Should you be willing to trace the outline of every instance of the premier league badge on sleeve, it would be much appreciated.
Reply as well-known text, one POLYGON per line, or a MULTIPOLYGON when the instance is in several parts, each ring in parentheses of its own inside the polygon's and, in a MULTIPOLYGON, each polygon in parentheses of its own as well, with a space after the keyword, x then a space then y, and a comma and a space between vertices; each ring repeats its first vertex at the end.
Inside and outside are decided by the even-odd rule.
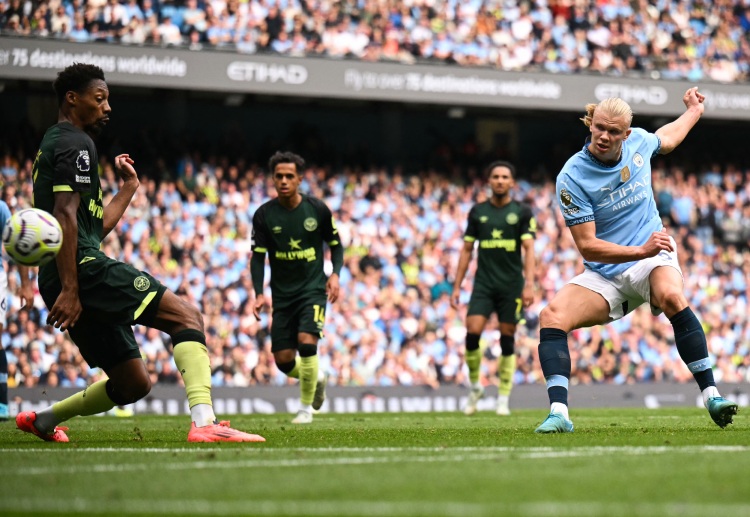
POLYGON ((82 172, 90 172, 90 159, 88 150, 83 150, 79 152, 76 162, 77 169, 82 172))
POLYGON ((561 189, 560 194, 560 199, 563 205, 567 207, 568 206, 572 203, 572 197, 569 192, 565 189, 561 189))

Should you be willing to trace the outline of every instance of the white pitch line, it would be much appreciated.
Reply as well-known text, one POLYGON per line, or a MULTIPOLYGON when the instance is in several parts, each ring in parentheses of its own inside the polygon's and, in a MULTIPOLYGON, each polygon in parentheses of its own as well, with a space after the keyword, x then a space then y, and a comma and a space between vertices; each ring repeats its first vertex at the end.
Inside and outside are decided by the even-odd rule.
POLYGON ((589 446, 565 448, 557 447, 516 447, 498 446, 476 447, 302 447, 280 448, 254 444, 246 448, 232 447, 203 447, 199 445, 194 447, 87 447, 11 448, 0 447, 0 452, 27 453, 60 453, 79 454, 84 452, 129 453, 194 453, 198 454, 210 452, 253 453, 267 454, 279 452, 350 453, 375 452, 379 453, 430 452, 440 453, 457 452, 506 452, 510 453, 521 452, 545 452, 566 450, 573 451, 599 451, 603 453, 624 453, 629 454, 674 452, 678 451, 691 452, 750 452, 750 446, 731 445, 661 446, 589 446))
MULTIPOLYGON (((414 463, 427 463, 473 461, 485 461, 498 458, 501 456, 489 456, 485 453, 471 455, 459 454, 432 456, 370 456, 343 458, 320 458, 265 460, 195 461, 148 464, 132 464, 114 463, 57 467, 27 467, 21 470, 9 474, 15 477, 63 474, 94 473, 119 473, 163 470, 174 471, 199 470, 230 470, 268 468, 281 468, 315 466, 346 466, 372 464, 414 463)), ((0 477, 6 476, 6 472, 1 472, 0 477)))
POLYGON ((78 497, 61 499, 35 498, 4 498, 0 500, 0 510, 9 511, 101 514, 156 515, 206 515, 296 516, 300 515, 317 516, 344 515, 355 517, 410 517, 414 516, 447 517, 480 517, 502 515, 516 515, 522 517, 597 517, 603 515, 610 517, 654 516, 665 517, 703 517, 707 515, 750 515, 750 505, 739 503, 733 504, 641 503, 585 501, 565 502, 544 501, 524 503, 506 503, 498 500, 488 503, 470 503, 458 501, 431 502, 419 501, 374 501, 360 500, 338 501, 284 501, 262 500, 218 501, 177 499, 173 500, 140 500, 130 499, 118 502, 116 506, 101 500, 78 497))
MULTIPOLYGON (((69 465, 58 467, 36 466, 17 470, 8 470, 0 471, 0 478, 6 476, 29 476, 88 473, 117 473, 165 470, 170 471, 275 468, 282 468, 312 466, 344 466, 372 464, 419 463, 463 462, 471 461, 482 462, 511 457, 515 459, 536 459, 592 457, 618 453, 628 455, 644 455, 674 453, 685 454, 695 454, 699 452, 747 452, 750 448, 745 446, 669 447, 660 446, 656 447, 586 447, 570 449, 535 448, 505 449, 495 451, 479 448, 464 448, 470 451, 441 450, 439 454, 431 455, 413 455, 425 452, 408 448, 388 452, 397 452, 401 454, 382 456, 320 457, 285 459, 233 459, 226 461, 203 461, 159 462, 154 464, 136 463, 112 463, 85 465, 69 465)), ((354 452, 373 452, 358 450, 354 452)), ((435 452, 431 449, 427 452, 435 452)))

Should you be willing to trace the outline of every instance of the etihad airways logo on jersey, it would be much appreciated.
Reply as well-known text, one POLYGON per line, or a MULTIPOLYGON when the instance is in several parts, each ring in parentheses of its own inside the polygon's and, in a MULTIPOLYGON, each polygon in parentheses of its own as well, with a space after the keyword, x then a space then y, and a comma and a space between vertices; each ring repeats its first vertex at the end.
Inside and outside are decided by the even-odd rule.
POLYGON ((635 180, 608 194, 601 203, 598 203, 598 207, 611 207, 614 212, 647 198, 650 192, 650 185, 648 181, 640 180, 635 180))

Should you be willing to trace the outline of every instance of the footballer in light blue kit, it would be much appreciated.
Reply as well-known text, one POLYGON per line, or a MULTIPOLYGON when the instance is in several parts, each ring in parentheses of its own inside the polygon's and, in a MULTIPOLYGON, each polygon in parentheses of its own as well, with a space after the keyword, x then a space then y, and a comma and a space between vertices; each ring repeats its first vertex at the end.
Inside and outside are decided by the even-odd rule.
MULTIPOLYGON (((645 244, 652 233, 662 229, 662 222, 657 209, 651 185, 651 158, 657 154, 661 146, 659 137, 640 128, 633 128, 628 138, 627 145, 623 145, 621 161, 614 165, 608 165, 600 161, 587 149, 588 144, 566 162, 557 179, 557 196, 567 227, 590 221, 595 221, 597 238, 624 246, 639 246, 645 244)), ((585 261, 585 267, 609 279, 621 274, 634 265, 635 261, 616 264, 585 261)))
MULTIPOLYGON (((4 348, 0 344, 0 421, 8 420, 10 416, 8 402, 8 363, 4 348)), ((5 260, 0 259, 0 335, 3 331, 6 323, 6 319, 9 301, 7 289, 8 285, 8 266, 5 260)), ((29 268, 18 264, 16 266, 21 278, 21 282, 20 287, 17 293, 20 299, 22 307, 31 304, 33 300, 33 288, 31 279, 29 277, 29 268)), ((0 236, 11 218, 11 212, 6 202, 0 199, 0 236)))
MULTIPOLYGON (((0 344, 0 421, 9 420, 8 393, 8 388, 7 384, 8 378, 8 363, 4 348, 0 344)), ((2 333, 6 321, 7 301, 7 273, 4 259, 0 264, 0 333, 2 333)), ((11 217, 11 213, 9 208, 5 201, 0 201, 0 236, 11 217)))
POLYGON ((714 380, 703 328, 687 303, 675 242, 665 231, 658 213, 651 184, 651 158, 657 154, 667 154, 679 146, 704 112, 704 96, 693 86, 682 96, 686 109, 681 116, 652 133, 639 128, 631 128, 632 110, 623 99, 611 98, 586 106, 586 114, 582 120, 592 133, 584 147, 566 162, 557 179, 557 198, 565 221, 584 260, 585 270, 561 289, 541 312, 539 356, 550 402, 550 414, 536 429, 536 433, 558 433, 573 432, 574 427, 568 413, 568 393, 571 365, 567 336, 572 330, 606 323, 621 318, 644 303, 649 303, 653 314, 665 313, 673 327, 677 351, 693 375, 702 393, 704 404, 715 423, 723 428, 730 424, 738 408, 737 404, 720 396, 714 380))

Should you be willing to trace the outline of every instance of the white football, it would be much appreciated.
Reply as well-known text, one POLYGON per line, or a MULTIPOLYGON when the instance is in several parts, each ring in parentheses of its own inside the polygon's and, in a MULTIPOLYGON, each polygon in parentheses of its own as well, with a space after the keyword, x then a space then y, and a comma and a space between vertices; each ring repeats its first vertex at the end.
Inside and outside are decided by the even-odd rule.
POLYGON ((34 208, 27 208, 13 214, 3 230, 2 237, 3 244, 8 255, 16 262, 25 266, 40 266, 52 260, 58 253, 62 245, 63 237, 61 226, 55 217, 45 211, 34 208))

